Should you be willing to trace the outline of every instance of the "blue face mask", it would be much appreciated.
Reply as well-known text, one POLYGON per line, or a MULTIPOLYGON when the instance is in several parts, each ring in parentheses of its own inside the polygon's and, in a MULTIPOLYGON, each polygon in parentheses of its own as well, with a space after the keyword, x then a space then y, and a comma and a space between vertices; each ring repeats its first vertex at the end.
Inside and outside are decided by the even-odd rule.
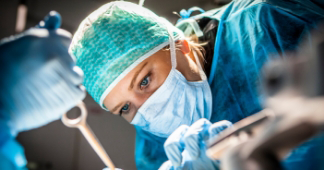
POLYGON ((212 107, 212 96, 210 88, 196 54, 195 55, 197 63, 200 68, 200 74, 203 81, 193 82, 188 82, 184 76, 176 69, 176 57, 174 40, 171 33, 170 35, 170 47, 172 68, 164 83, 159 88, 140 108, 131 123, 151 133, 160 137, 167 137, 181 125, 189 125, 189 126, 199 119, 202 118, 210 119, 212 107))

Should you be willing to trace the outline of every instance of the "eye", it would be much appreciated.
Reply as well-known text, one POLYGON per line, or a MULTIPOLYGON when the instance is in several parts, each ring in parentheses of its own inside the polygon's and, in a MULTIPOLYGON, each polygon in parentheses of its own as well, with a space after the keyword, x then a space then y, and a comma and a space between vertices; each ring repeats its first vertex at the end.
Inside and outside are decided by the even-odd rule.
POLYGON ((127 113, 125 112, 129 111, 130 104, 128 103, 126 104, 121 108, 120 113, 120 117, 123 113, 127 113))
POLYGON ((150 78, 151 77, 147 76, 141 81, 140 86, 141 90, 143 87, 147 87, 149 85, 150 81, 150 78))

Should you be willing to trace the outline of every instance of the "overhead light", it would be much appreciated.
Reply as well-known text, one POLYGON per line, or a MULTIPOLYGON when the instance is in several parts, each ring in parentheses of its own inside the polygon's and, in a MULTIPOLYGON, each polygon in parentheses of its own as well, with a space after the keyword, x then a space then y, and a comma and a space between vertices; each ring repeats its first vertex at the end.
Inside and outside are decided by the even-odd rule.
POLYGON ((20 3, 18 6, 17 12, 16 25, 15 31, 18 33, 23 31, 25 29, 26 25, 27 13, 28 9, 25 3, 20 3))

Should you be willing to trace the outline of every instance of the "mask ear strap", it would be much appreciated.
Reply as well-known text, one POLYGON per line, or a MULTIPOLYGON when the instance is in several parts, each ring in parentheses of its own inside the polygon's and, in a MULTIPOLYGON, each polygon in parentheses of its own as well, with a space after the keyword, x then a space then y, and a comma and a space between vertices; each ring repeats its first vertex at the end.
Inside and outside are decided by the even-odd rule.
POLYGON ((170 51, 171 57, 172 69, 176 69, 177 64, 176 57, 176 50, 175 43, 172 31, 171 32, 170 28, 167 28, 167 30, 169 34, 169 41, 170 51))

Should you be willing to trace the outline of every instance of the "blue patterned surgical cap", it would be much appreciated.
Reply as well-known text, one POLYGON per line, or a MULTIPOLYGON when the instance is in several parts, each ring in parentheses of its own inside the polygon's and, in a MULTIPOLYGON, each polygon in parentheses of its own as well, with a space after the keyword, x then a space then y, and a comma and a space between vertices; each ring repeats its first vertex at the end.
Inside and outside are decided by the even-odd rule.
POLYGON ((84 72, 84 85, 89 93, 100 106, 104 108, 103 101, 108 94, 116 85, 124 77, 141 62, 149 57, 169 44, 169 35, 167 29, 172 32, 175 40, 183 39, 183 33, 169 22, 153 13, 152 11, 133 3, 121 1, 115 1, 102 6, 83 20, 74 36, 70 47, 70 51, 77 59, 76 63, 84 72))

